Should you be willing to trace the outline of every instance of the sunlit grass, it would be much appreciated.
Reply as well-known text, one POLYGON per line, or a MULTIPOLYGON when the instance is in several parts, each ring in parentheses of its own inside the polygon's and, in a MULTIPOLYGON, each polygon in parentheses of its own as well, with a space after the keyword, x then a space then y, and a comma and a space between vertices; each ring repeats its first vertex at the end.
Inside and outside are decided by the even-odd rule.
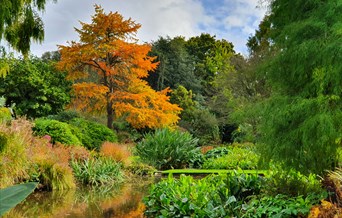
POLYGON ((169 170, 161 171, 162 174, 229 174, 234 173, 243 174, 241 173, 248 174, 252 174, 265 175, 269 172, 266 170, 231 170, 213 169, 171 169, 173 170, 169 170))

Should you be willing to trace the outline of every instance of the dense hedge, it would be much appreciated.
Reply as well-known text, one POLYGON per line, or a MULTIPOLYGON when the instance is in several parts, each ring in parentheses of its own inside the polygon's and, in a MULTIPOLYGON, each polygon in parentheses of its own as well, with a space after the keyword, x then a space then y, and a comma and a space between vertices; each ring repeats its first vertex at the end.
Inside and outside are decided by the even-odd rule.
MULTIPOLYGON (((35 126, 33 129, 36 135, 42 136, 47 135, 51 136, 52 140, 52 144, 58 142, 67 145, 82 145, 91 150, 99 150, 102 143, 106 141, 113 142, 117 142, 117 136, 114 131, 103 125, 98 123, 86 120, 82 118, 72 118, 72 115, 69 119, 65 116, 61 116, 57 115, 56 118, 62 118, 67 122, 62 122, 57 120, 51 119, 37 119, 35 122, 35 126)), ((52 119, 55 116, 51 116, 52 119)))
POLYGON ((79 130, 76 133, 78 137, 84 146, 91 150, 94 149, 99 150, 100 147, 102 143, 106 141, 113 142, 117 142, 118 140, 117 136, 114 131, 103 125, 95 122, 86 120, 82 118, 75 118, 71 120, 70 119, 69 124, 79 130))
POLYGON ((35 122, 35 126, 33 127, 33 131, 34 131, 36 135, 41 136, 47 135, 51 136, 52 143, 56 143, 57 142, 61 143, 65 145, 80 145, 82 144, 78 137, 73 133, 72 128, 69 124, 61 122, 56 120, 44 119, 36 119, 35 122))

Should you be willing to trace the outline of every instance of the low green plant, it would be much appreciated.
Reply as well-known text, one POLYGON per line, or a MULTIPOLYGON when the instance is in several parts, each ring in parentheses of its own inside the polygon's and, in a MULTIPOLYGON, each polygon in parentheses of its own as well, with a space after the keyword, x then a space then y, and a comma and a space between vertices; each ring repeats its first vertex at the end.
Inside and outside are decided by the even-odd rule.
POLYGON ((93 157, 83 160, 71 160, 71 166, 73 170, 76 180, 81 183, 87 185, 91 185, 96 186, 108 184, 111 185, 123 181, 123 174, 121 170, 121 164, 117 163, 113 159, 101 157, 93 157))
POLYGON ((51 136, 52 140, 52 144, 57 142, 61 143, 65 145, 79 145, 83 144, 80 141, 72 131, 72 126, 71 128, 69 124, 61 122, 56 120, 44 119, 36 119, 35 122, 33 129, 36 135, 41 136, 47 135, 51 136))
POLYGON ((257 176, 238 175, 232 174, 230 175, 220 175, 210 176, 196 181, 193 177, 181 175, 178 181, 171 176, 167 179, 153 185, 148 196, 144 200, 146 207, 145 215, 149 217, 224 217, 239 216, 242 210, 241 205, 246 202, 251 195, 259 194, 263 180, 257 176))
POLYGON ((201 168, 208 169, 245 169, 243 170, 251 169, 257 169, 258 165, 259 156, 257 155, 252 147, 240 147, 236 146, 234 147, 233 147, 227 152, 227 150, 222 148, 213 152, 208 155, 212 156, 212 158, 208 158, 204 163, 201 168), (221 154, 225 152, 226 152, 228 153, 224 155, 221 154))
POLYGON ((197 109, 197 108, 189 113, 185 119, 182 119, 179 124, 182 128, 184 128, 190 132, 192 134, 197 136, 199 140, 198 144, 202 145, 209 144, 215 144, 219 142, 220 140, 219 128, 219 124, 217 119, 214 114, 213 114, 207 109, 197 109))
POLYGON ((205 153, 205 157, 206 159, 213 158, 218 158, 223 156, 226 155, 232 151, 226 147, 217 147, 205 153))
POLYGON ((95 122, 86 120, 82 118, 75 118, 67 122, 71 125, 77 128, 78 130, 76 133, 78 137, 81 141, 83 145, 87 148, 91 150, 99 150, 99 147, 100 149, 102 143, 106 141, 111 142, 117 142, 118 140, 117 136, 114 131, 103 125, 95 122))
POLYGON ((131 163, 126 167, 126 171, 127 170, 132 173, 136 175, 142 176, 151 175, 157 171, 155 168, 142 162, 141 161, 139 156, 135 156, 131 158, 131 163))
POLYGON ((200 150, 201 149, 197 149, 196 151, 192 153, 192 156, 190 160, 189 161, 189 166, 187 167, 192 168, 202 168, 202 166, 205 160, 204 156, 200 150))
POLYGON ((31 193, 33 192, 36 187, 37 187, 38 183, 30 182, 30 183, 15 185, 4 189, 0 189, 0 216, 4 215, 6 212, 13 208, 22 201, 31 193))
POLYGON ((1 123, 5 122, 4 123, 11 120, 12 118, 11 113, 9 108, 4 107, 0 107, 0 123, 1 123))
POLYGON ((198 140, 188 133, 186 132, 174 131, 164 128, 166 129, 157 129, 154 133, 150 133, 146 134, 144 139, 136 145, 136 154, 140 157, 142 161, 153 166, 158 169, 165 170, 163 169, 179 168, 183 168, 188 167, 200 152, 200 150, 197 146, 198 140))
POLYGON ((312 193, 322 193, 323 191, 321 183, 321 179, 315 174, 304 175, 297 171, 293 169, 284 171, 284 170, 277 168, 273 168, 269 173, 266 178, 267 193, 270 195, 282 194, 290 196, 297 196, 301 195, 305 197, 306 196, 312 193))
POLYGON ((259 198, 252 199, 250 203, 244 205, 244 211, 241 217, 246 218, 252 218, 275 217, 283 218, 300 217, 307 217, 312 206, 319 203, 320 200, 327 196, 312 193, 305 197, 301 196, 291 197, 285 195, 279 194, 275 196, 266 196, 259 198))

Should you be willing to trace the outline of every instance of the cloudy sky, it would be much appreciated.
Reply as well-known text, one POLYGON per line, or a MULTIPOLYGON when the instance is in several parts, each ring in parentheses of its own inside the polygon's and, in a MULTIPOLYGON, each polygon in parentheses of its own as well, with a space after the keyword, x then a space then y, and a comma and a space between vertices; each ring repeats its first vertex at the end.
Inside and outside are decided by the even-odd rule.
POLYGON ((106 12, 113 11, 117 11, 126 18, 131 18, 142 25, 137 35, 141 42, 150 42, 158 39, 159 36, 185 36, 186 38, 199 35, 202 33, 209 33, 216 36, 219 39, 223 38, 233 43, 236 51, 247 55, 247 49, 245 45, 248 37, 253 34, 263 16, 266 10, 265 6, 258 4, 259 0, 58 0, 56 4, 52 3, 48 4, 45 11, 42 15, 45 26, 45 40, 41 45, 37 44, 33 44, 31 50, 33 54, 39 56, 46 51, 50 51, 57 50, 56 44, 66 45, 67 41, 78 40, 78 35, 74 32, 74 27, 80 28, 79 21, 89 23, 94 12, 93 4, 98 4, 102 6, 106 12))

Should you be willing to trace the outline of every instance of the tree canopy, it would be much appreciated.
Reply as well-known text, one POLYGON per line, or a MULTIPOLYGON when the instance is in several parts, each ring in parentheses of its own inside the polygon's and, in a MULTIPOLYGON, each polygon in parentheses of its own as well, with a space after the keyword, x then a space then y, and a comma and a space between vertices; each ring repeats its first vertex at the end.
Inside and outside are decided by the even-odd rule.
POLYGON ((78 33, 80 38, 79 42, 72 42, 67 46, 59 46, 61 57, 58 67, 68 72, 68 78, 74 81, 73 88, 75 95, 73 103, 78 109, 93 112, 107 113, 107 123, 108 127, 113 128, 112 124, 114 117, 120 117, 124 116, 131 125, 136 128, 152 128, 161 127, 167 125, 174 125, 179 119, 178 115, 181 109, 176 105, 170 103, 167 94, 170 90, 164 89, 160 91, 156 91, 151 88, 143 78, 148 77, 148 72, 156 69, 158 63, 154 63, 154 57, 147 56, 152 46, 145 44, 139 45, 134 37, 141 25, 130 19, 125 20, 118 12, 105 14, 102 7, 95 5, 95 14, 92 18, 92 23, 88 24, 81 22, 81 29, 75 29, 78 33))
MULTIPOLYGON (((26 56, 30 49, 31 40, 34 40, 41 43, 44 38, 44 26, 42 20, 38 15, 38 11, 43 11, 45 7, 47 0, 1 0, 0 9, 0 41, 4 38, 9 44, 12 47, 26 56)), ((57 0, 52 0, 55 2, 57 0)))
POLYGON ((5 105, 9 107, 13 106, 17 115, 26 116, 30 118, 35 118, 55 114, 63 110, 66 105, 70 102, 71 83, 65 79, 67 74, 57 71, 53 63, 44 61, 38 58, 30 57, 31 58, 23 59, 7 58, 5 62, 9 64, 9 74, 3 78, 0 77, 0 96, 5 97, 6 101, 5 105))
POLYGON ((325 169, 330 169, 336 164, 337 156, 336 148, 341 145, 342 129, 341 125, 342 115, 342 73, 342 50, 341 46, 342 40, 341 36, 342 30, 340 15, 342 11, 342 2, 338 0, 323 1, 309 0, 272 0, 270 4, 270 12, 269 19, 271 26, 270 38, 277 51, 270 58, 264 71, 273 91, 271 98, 264 102, 264 111, 260 131, 261 140, 264 144, 260 148, 266 161, 273 160, 282 164, 288 168, 292 167, 305 173, 323 173, 325 169))

